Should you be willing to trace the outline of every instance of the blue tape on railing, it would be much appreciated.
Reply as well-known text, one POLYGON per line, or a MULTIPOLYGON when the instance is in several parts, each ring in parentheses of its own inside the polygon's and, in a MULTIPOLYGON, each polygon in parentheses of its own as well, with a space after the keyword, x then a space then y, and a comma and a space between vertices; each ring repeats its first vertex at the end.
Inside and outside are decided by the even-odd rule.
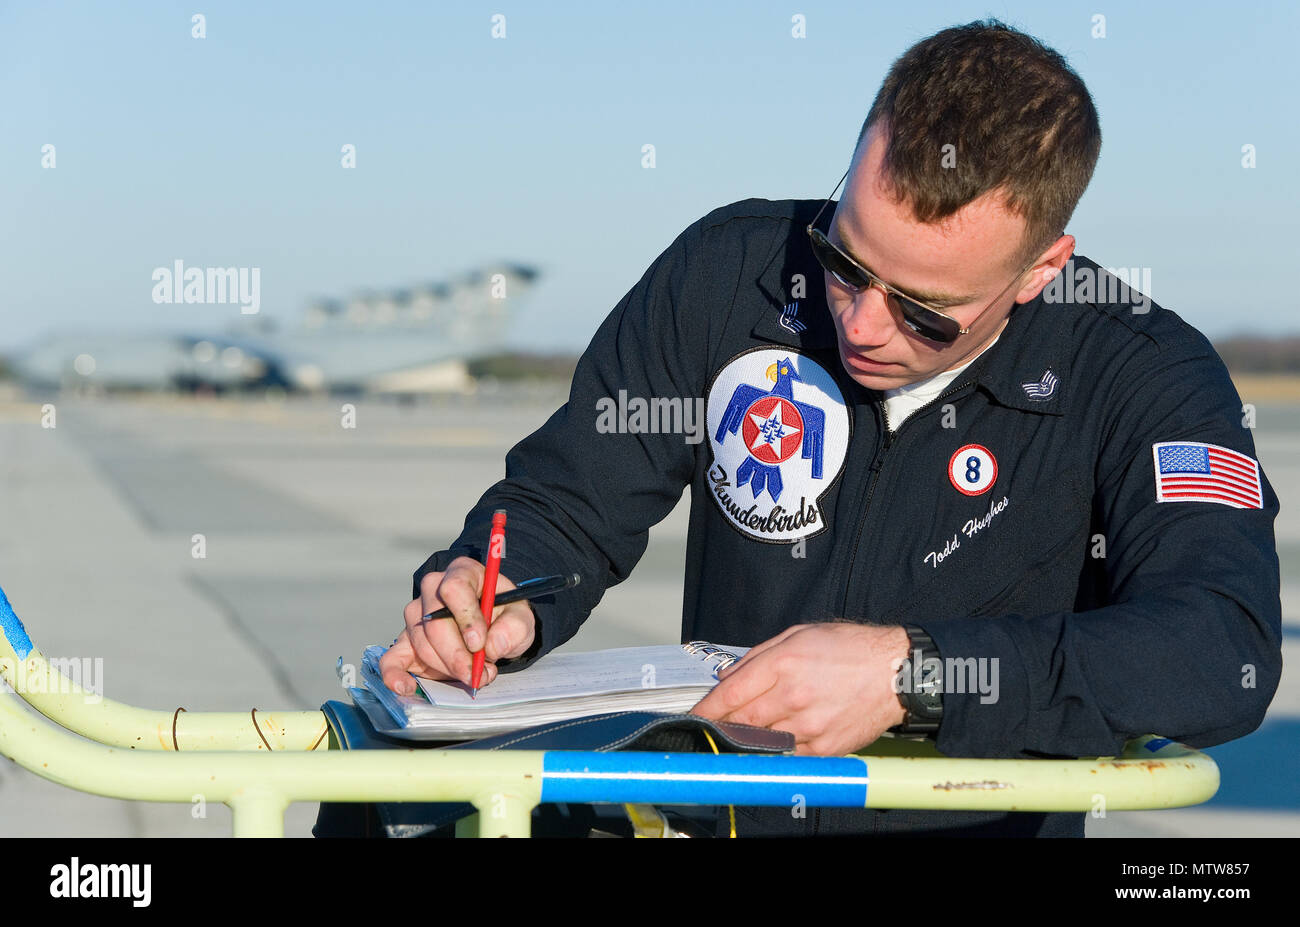
POLYGON ((1165 738, 1155 738, 1144 745, 1145 749, 1151 752, 1155 752, 1161 748, 1173 742, 1171 739, 1165 738))
POLYGON ((27 634, 23 625, 13 610, 2 588, 0 588, 0 628, 19 658, 24 660, 33 648, 31 641, 27 634))
POLYGON ((635 802, 677 804, 734 804, 772 806, 865 807, 868 783, 867 762, 855 758, 736 755, 548 751, 543 758, 542 802, 635 802))

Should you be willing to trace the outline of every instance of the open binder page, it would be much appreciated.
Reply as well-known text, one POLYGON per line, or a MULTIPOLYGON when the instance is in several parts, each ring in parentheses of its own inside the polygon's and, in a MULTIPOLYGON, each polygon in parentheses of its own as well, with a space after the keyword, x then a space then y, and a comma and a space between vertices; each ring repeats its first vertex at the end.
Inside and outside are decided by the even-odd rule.
MULTIPOLYGON (((422 696, 401 696, 386 689, 378 671, 378 661, 385 648, 374 646, 366 649, 362 663, 362 677, 368 690, 387 711, 399 730, 433 732, 449 736, 474 736, 505 732, 519 727, 617 710, 686 712, 717 683, 717 670, 742 656, 748 648, 718 647, 701 641, 688 644, 609 649, 595 652, 548 655, 519 673, 501 674, 472 700, 464 683, 417 678, 422 696)), ((374 701, 362 706, 369 714, 376 710, 374 701)))
POLYGON ((476 698, 471 699, 468 687, 458 682, 416 678, 430 703, 473 710, 548 699, 596 696, 653 689, 711 686, 717 681, 715 661, 702 660, 674 645, 663 645, 612 649, 600 651, 559 654, 546 657, 520 673, 500 673, 491 685, 480 689, 476 698))

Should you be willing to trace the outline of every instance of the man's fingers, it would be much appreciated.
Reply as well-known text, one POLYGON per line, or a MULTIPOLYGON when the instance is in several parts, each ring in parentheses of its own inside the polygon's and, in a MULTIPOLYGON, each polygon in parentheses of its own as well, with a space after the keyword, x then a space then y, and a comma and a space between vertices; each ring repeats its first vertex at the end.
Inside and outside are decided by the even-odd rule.
POLYGON ((405 631, 380 658, 379 666, 384 685, 391 690, 404 695, 406 671, 405 667, 409 660, 410 647, 409 640, 405 631))
POLYGON ((409 645, 412 649, 413 655, 428 666, 443 666, 427 633, 429 623, 422 620, 428 600, 428 595, 419 599, 412 600, 405 608, 403 614, 409 645))
POLYGON ((520 602, 504 606, 496 616, 488 630, 485 658, 493 662, 520 656, 532 645, 535 634, 535 624, 532 610, 526 603, 520 602))
MULTIPOLYGON (((380 659, 379 668, 384 683, 391 691, 403 695, 414 695, 417 685, 411 674, 437 679, 453 677, 457 674, 447 672, 440 661, 431 667, 417 658, 411 645, 409 632, 405 630, 380 659)), ((492 682, 498 675, 498 668, 492 662, 484 662, 484 684, 492 682)))
POLYGON ((485 570, 484 566, 466 558, 457 558, 448 569, 437 589, 438 598, 453 614, 454 621, 466 650, 473 652, 482 648, 485 640, 486 626, 481 610, 480 601, 485 570))
POLYGON ((717 720, 773 729, 778 729, 778 725, 793 717, 779 685, 775 685, 752 700, 717 720))
POLYGON ((425 622, 425 632, 437 656, 448 671, 448 675, 469 685, 471 681, 473 659, 462 638, 460 629, 454 621, 447 619, 441 619, 425 622))
POLYGON ((725 678, 730 674, 738 669, 741 664, 756 657, 760 654, 783 641, 791 635, 809 626, 807 625, 796 625, 785 629, 774 637, 760 643, 748 651, 738 660, 719 672, 719 679, 725 678))
POLYGON ((482 620, 478 611, 477 594, 484 568, 471 559, 462 557, 453 561, 444 573, 426 575, 421 582, 421 601, 411 630, 417 654, 421 659, 438 663, 446 669, 446 678, 456 678, 469 684, 472 659, 463 637, 461 622, 471 620, 471 615, 477 615, 480 624, 482 620), (424 620, 422 616, 445 606, 454 613, 455 620, 445 618, 424 620))
POLYGON ((779 676, 769 665, 771 661, 762 659, 740 666, 691 709, 691 713, 716 720, 735 720, 748 724, 735 715, 744 707, 770 690, 778 683, 779 676))
MULTIPOLYGON (((532 644, 535 633, 531 608, 525 603, 514 603, 495 609, 491 630, 483 618, 481 608, 481 593, 485 570, 484 565, 463 556, 453 561, 443 574, 426 574, 421 583, 421 600, 411 603, 404 614, 416 656, 425 662, 445 669, 445 676, 471 685, 473 653, 484 649, 488 667, 497 660, 521 655, 532 644), (452 619, 423 620, 422 616, 443 607, 452 612, 452 619)), ((514 583, 505 576, 498 576, 496 593, 515 588, 514 583)), ((488 682, 495 678, 496 667, 486 670, 488 682)))
POLYGON ((433 675, 429 667, 416 658, 410 642, 409 634, 404 630, 397 640, 384 654, 380 659, 379 666, 383 682, 391 691, 404 695, 414 694, 416 684, 409 674, 413 672, 427 677, 433 675))

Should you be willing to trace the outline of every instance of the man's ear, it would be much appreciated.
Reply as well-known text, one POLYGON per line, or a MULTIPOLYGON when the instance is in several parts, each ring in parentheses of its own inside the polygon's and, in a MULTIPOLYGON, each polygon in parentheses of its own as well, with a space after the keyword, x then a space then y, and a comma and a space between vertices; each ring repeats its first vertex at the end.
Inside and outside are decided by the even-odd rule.
POLYGON ((1026 283, 1016 295, 1015 303, 1025 303, 1031 301, 1061 272, 1073 254, 1076 242, 1072 236, 1062 235, 1051 247, 1044 252, 1032 268, 1026 283))

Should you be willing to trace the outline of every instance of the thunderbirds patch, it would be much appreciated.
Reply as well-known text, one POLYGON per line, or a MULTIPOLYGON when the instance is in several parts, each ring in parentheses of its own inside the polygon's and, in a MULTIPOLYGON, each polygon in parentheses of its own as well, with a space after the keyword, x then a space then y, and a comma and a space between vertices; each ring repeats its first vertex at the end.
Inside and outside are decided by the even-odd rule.
POLYGON ((733 357, 716 373, 707 395, 707 420, 714 461, 709 471, 710 493, 724 515, 742 533, 767 542, 789 542, 819 534, 825 527, 820 499, 843 469, 850 435, 849 415, 840 389, 825 368, 809 358, 787 348, 758 348, 733 357))

